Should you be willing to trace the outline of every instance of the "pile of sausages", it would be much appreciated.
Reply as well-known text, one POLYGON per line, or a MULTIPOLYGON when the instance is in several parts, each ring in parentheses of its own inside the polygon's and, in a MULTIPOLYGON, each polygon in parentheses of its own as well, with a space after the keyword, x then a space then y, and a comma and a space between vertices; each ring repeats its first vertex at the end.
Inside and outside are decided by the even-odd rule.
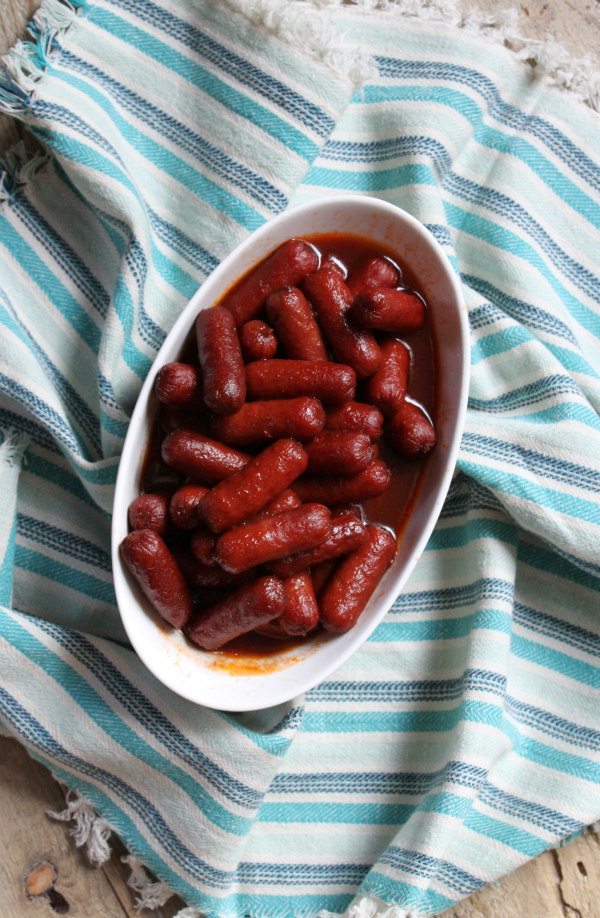
POLYGON ((435 430, 422 408, 406 397, 411 367, 410 350, 398 339, 423 326, 426 308, 418 295, 401 288, 399 268, 385 256, 367 257, 350 275, 336 258, 324 256, 305 239, 287 241, 240 282, 220 305, 200 312, 195 322, 198 362, 166 364, 157 375, 155 391, 161 406, 164 435, 161 450, 163 463, 177 475, 176 486, 139 495, 129 507, 130 532, 120 545, 122 559, 158 613, 203 649, 215 650, 251 630, 279 638, 302 637, 320 626, 337 634, 351 629, 396 553, 396 539, 388 529, 366 521, 361 503, 382 494, 390 485, 391 471, 377 455, 381 435, 402 458, 423 457, 435 444, 435 430), (362 401, 354 400, 359 384, 362 401))

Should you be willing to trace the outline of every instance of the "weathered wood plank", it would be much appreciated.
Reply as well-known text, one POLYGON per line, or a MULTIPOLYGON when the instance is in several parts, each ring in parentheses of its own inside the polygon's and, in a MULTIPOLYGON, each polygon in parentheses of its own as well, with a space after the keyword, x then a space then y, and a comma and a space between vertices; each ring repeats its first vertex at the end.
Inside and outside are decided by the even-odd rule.
MULTIPOLYGON (((22 35, 28 21, 40 5, 40 0, 4 0, 0 13, 0 56, 4 55, 18 37, 22 35)), ((22 130, 16 120, 0 114, 0 153, 14 145, 22 137, 22 130)))
POLYGON ((47 896, 29 900, 25 894, 24 881, 34 865, 44 861, 54 866, 57 875, 55 889, 69 903, 69 918, 119 918, 126 914, 103 872, 89 867, 80 851, 76 849, 64 823, 53 821, 47 817, 46 810, 59 811, 64 808, 64 797, 60 788, 44 767, 33 761, 16 741, 2 738, 0 744, 0 875, 0 915, 5 918, 56 918, 57 912, 53 910, 47 896))

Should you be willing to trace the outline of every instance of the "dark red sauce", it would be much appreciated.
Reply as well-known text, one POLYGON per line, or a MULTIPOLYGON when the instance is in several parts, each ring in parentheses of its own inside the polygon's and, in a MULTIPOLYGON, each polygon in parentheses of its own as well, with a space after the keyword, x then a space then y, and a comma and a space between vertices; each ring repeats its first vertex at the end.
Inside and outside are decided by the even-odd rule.
MULTIPOLYGON (((363 503, 365 516, 371 522, 379 522, 393 529, 398 538, 408 520, 418 492, 418 487, 426 459, 414 461, 403 461, 380 439, 380 456, 388 465, 393 473, 390 488, 380 497, 363 503)), ((268 659, 302 646, 304 639, 279 640, 252 632, 233 641, 215 653, 217 667, 236 673, 264 672, 278 667, 277 661, 270 663, 268 659)), ((401 286, 422 295, 417 278, 411 273, 410 266, 399 260, 396 253, 380 244, 359 236, 337 233, 333 234, 319 234, 303 237, 317 248, 323 256, 332 255, 351 272, 357 264, 370 256, 385 255, 401 270, 401 286)), ((402 339, 411 350, 413 366, 418 367, 418 372, 411 373, 408 397, 423 406, 435 423, 435 348, 430 326, 427 321, 423 328, 402 339)), ((174 490, 184 483, 184 478, 163 463, 160 454, 161 443, 167 431, 161 417, 161 407, 155 402, 156 413, 141 474, 141 491, 174 490)), ((196 362, 194 333, 192 329, 178 359, 187 362, 196 362)), ((191 419, 196 429, 203 430, 203 420, 200 412, 191 419)), ((241 278, 221 299, 222 304, 245 278, 241 278)), ((356 391, 356 400, 361 401, 361 383, 356 391)), ((257 448, 248 452, 259 452, 261 448, 257 448)))

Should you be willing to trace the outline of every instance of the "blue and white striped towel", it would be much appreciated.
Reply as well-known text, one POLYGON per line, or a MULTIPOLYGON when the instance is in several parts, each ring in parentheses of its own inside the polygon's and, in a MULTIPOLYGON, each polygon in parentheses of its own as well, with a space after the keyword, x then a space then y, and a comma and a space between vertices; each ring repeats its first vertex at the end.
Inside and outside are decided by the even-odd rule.
POLYGON ((398 15, 405 2, 382 9, 266 0, 214 3, 207 0, 45 0, 27 39, 10 52, 0 86, 1 107, 23 121, 47 151, 47 157, 7 156, 0 183, 0 424, 5 436, 0 451, 0 710, 5 729, 97 809, 136 855, 190 904, 210 916, 311 916, 323 909, 342 913, 358 894, 396 905, 395 915, 433 915, 600 817, 599 403, 598 228, 600 211, 597 115, 563 91, 551 87, 500 46, 463 30, 398 15), (191 706, 155 682, 126 645, 114 599, 109 558, 109 517, 117 464, 131 409, 157 349, 181 308, 209 272, 247 233, 292 202, 350 190, 384 197, 416 215, 438 237, 461 275, 472 328, 472 383, 459 468, 438 526, 407 587, 369 642, 343 668, 295 704, 235 717, 191 706))

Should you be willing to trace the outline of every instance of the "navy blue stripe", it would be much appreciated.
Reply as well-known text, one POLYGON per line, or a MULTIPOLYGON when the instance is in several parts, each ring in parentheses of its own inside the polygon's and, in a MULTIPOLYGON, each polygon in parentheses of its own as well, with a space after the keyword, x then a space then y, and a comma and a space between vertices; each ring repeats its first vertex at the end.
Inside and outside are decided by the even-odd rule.
POLYGON ((576 173, 595 189, 600 191, 600 167, 566 135, 545 119, 504 102, 494 82, 476 70, 462 65, 432 61, 411 61, 380 56, 376 58, 380 76, 404 79, 417 79, 440 80, 465 85, 474 90, 487 102, 489 115, 514 130, 520 135, 530 134, 543 143, 570 170, 576 173))
POLYGON ((478 454, 508 462, 513 466, 556 481, 574 486, 592 493, 600 493, 600 473, 594 469, 538 452, 527 448, 519 444, 502 441, 495 438, 473 433, 464 432, 462 442, 462 449, 478 454))
MULTIPOLYGON (((156 235, 182 257, 206 276, 218 266, 219 258, 154 211, 146 201, 145 212, 156 235)), ((139 243, 130 226, 115 216, 104 211, 95 205, 86 202, 92 211, 101 221, 108 231, 108 227, 116 229, 122 239, 122 243, 118 249, 120 256, 124 256, 129 246, 135 243, 139 243)), ((125 168, 117 151, 100 135, 66 109, 57 105, 58 113, 68 124, 75 118, 78 122, 76 128, 98 144, 125 168)), ((57 171, 71 187, 75 190, 67 175, 57 162, 57 171)), ((41 131, 35 130, 34 133, 41 135, 41 131)))
POLYGON ((440 178, 441 187, 465 201, 476 206, 481 206, 505 219, 526 232, 529 237, 536 242, 547 256, 550 264, 558 266, 569 279, 596 302, 600 302, 600 285, 597 277, 563 250, 547 231, 519 202, 496 190, 479 184, 452 171, 452 160, 444 144, 430 137, 410 135, 396 138, 392 141, 376 142, 348 142, 336 141, 334 145, 335 156, 330 154, 331 144, 326 144, 322 155, 323 159, 340 159, 344 161, 353 161, 353 154, 357 153, 356 160, 370 164, 400 157, 428 156, 431 160, 435 171, 440 178))
POLYGON ((376 702, 385 703, 407 703, 440 702, 454 700, 469 692, 481 691, 503 697, 506 685, 506 678, 501 674, 478 669, 467 669, 460 677, 442 680, 380 681, 359 681, 329 680, 309 692, 306 698, 313 702, 321 702, 332 701, 351 704, 376 702))
POLYGON ((582 823, 563 814, 538 803, 515 796, 488 783, 484 783, 481 788, 478 796, 482 803, 509 815, 531 823, 561 838, 578 831, 584 827, 582 823))
POLYGON ((432 881, 436 880, 463 895, 467 895, 484 885, 485 881, 449 862, 423 853, 390 845, 380 858, 379 863, 432 881))
POLYGON ((513 622, 530 631, 551 639, 557 640, 577 650, 591 655, 600 658, 600 635, 582 627, 565 621, 549 614, 525 605, 519 602, 515 602, 513 612, 513 622))
POLYGON ((185 151, 220 178, 240 189, 262 205, 268 208, 274 213, 278 212, 286 206, 288 199, 283 193, 265 178, 229 156, 221 149, 211 144, 202 136, 117 81, 98 68, 84 61, 70 52, 63 50, 60 56, 62 62, 75 71, 89 76, 113 94, 121 106, 185 151))
POLYGON ((81 446, 68 425, 58 413, 30 391, 4 374, 0 372, 0 390, 20 404, 28 411, 41 420, 50 432, 71 451, 78 455, 86 456, 81 446))
POLYGON ((554 738, 572 745, 595 751, 600 750, 600 731, 577 724, 553 713, 522 701, 508 695, 505 702, 507 711, 516 721, 538 730, 554 738))
POLYGON ((478 790, 486 779, 486 772, 484 768, 455 760, 451 760, 438 770, 433 772, 323 772, 279 773, 275 778, 269 790, 269 795, 310 794, 376 794, 413 796, 420 797, 444 785, 453 784, 472 790, 478 790))
POLYGON ((448 611, 477 603, 501 602, 512 604, 514 591, 513 585, 508 581, 497 578, 481 578, 464 585, 449 588, 401 593, 394 604, 393 613, 403 615, 409 612, 426 612, 448 611))
POLYGON ((452 484, 444 505, 440 519, 451 519, 460 516, 468 516, 474 511, 487 511, 498 512, 505 516, 505 511, 497 497, 488 489, 475 480, 467 478, 462 472, 457 475, 452 484))
POLYGON ((48 634, 88 669, 104 686, 132 717, 161 742, 170 753, 176 755, 217 789, 222 795, 235 804, 249 808, 256 808, 263 796, 260 792, 229 774, 196 746, 138 689, 124 675, 101 651, 81 634, 40 619, 37 624, 40 629, 48 634))
POLYGON ((488 412, 498 412, 509 411, 528 406, 547 400, 552 400, 556 404, 557 397, 563 395, 573 395, 584 401, 584 396, 579 387, 570 376, 559 374, 553 374, 539 379, 498 396, 487 400, 469 397, 469 407, 488 412))
POLYGON ((493 301, 481 304, 469 311, 469 323, 474 330, 506 320, 507 316, 516 321, 525 328, 531 328, 559 337, 580 351, 579 343, 570 328, 558 318, 535 304, 530 304, 504 293, 482 278, 466 274, 462 274, 461 278, 464 284, 470 287, 476 292, 493 301))
POLYGON ((33 442, 56 454, 62 455, 50 433, 40 424, 33 420, 28 416, 23 415, 9 409, 1 406, 3 400, 1 390, 0 393, 0 426, 7 428, 12 428, 18 432, 25 433, 30 437, 33 442))
POLYGON ((110 303, 110 296, 98 279, 94 276, 78 254, 60 233, 42 215, 29 198, 21 194, 16 194, 13 199, 13 210, 27 229, 40 243, 45 251, 51 254, 56 263, 73 284, 88 300, 101 317, 105 319, 110 303))
MULTIPOLYGON (((17 532, 21 537, 35 542, 56 552, 64 554, 96 569, 103 570, 110 573, 111 569, 110 553, 86 539, 43 521, 18 512, 17 517, 17 532)), ((106 535, 106 542, 110 537, 107 530, 106 535)))
POLYGON ((97 455, 101 455, 101 444, 98 419, 74 387, 50 359, 20 319, 10 300, 0 288, 0 299, 4 304, 11 318, 32 354, 50 378, 70 415, 80 427, 82 433, 88 440, 91 447, 97 455))
POLYGON ((287 117, 291 115, 322 138, 333 130, 335 123, 322 109, 286 85, 233 52, 184 20, 146 0, 106 0, 119 10, 125 10, 143 22, 148 22, 193 51, 194 55, 202 58, 234 79, 268 100, 271 105, 278 106, 287 117))
POLYGON ((239 883, 255 884, 260 883, 276 883, 280 886, 305 884, 340 885, 358 887, 371 868, 372 864, 354 864, 350 863, 338 864, 280 863, 242 862, 239 866, 235 877, 239 883))
POLYGON ((182 842, 152 803, 118 776, 71 753, 64 747, 14 698, 0 686, 0 710, 5 718, 30 746, 63 766, 88 777, 106 788, 134 813, 154 839, 157 846, 162 849, 184 870, 197 880, 215 888, 226 889, 233 879, 233 874, 213 867, 201 859, 182 842))

